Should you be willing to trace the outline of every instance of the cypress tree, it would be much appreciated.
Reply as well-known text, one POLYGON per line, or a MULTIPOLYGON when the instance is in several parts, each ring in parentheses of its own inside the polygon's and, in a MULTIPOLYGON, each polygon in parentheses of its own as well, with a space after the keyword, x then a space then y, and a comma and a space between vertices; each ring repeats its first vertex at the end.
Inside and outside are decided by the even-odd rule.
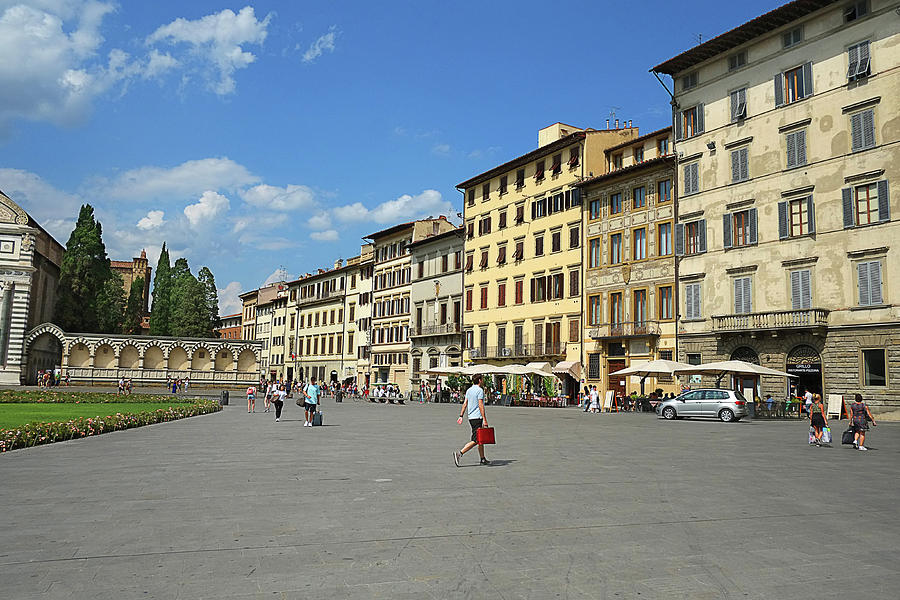
POLYGON ((171 318, 171 290, 172 286, 170 261, 168 251, 164 241, 156 268, 153 284, 150 324, 150 334, 160 336, 172 335, 170 322, 171 318))
POLYGON ((121 275, 113 270, 103 284, 97 297, 96 306, 98 326, 98 331, 104 333, 121 333, 125 315, 126 301, 124 289, 124 281, 121 275))
POLYGON ((126 306, 123 324, 123 333, 135 335, 141 333, 141 325, 143 304, 144 278, 137 278, 132 283, 126 306))
POLYGON ((188 271, 180 274, 174 282, 172 300, 172 331, 173 335, 185 337, 209 337, 209 320, 205 296, 205 287, 188 271))
POLYGON ((76 225, 66 245, 66 251, 61 261, 55 315, 55 322, 66 331, 92 333, 100 331, 97 306, 101 290, 111 274, 110 265, 102 239, 102 226, 94 219, 94 209, 90 204, 86 204, 81 207, 76 225))
POLYGON ((197 279, 204 288, 205 300, 208 317, 208 330, 207 337, 214 337, 214 330, 220 326, 221 321, 219 317, 218 302, 218 294, 214 276, 210 269, 205 266, 199 270, 197 279))

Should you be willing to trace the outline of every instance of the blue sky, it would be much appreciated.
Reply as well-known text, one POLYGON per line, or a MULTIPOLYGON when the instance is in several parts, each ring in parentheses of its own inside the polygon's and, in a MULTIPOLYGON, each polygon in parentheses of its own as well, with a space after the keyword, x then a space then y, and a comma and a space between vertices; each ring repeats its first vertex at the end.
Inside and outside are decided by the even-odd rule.
POLYGON ((217 277, 223 312, 236 311, 237 293, 259 286, 282 267, 293 277, 358 253, 361 236, 400 221, 462 210, 455 184, 536 147, 537 129, 557 121, 584 127, 602 127, 612 111, 647 132, 668 125, 668 97, 647 69, 695 44, 699 34, 708 39, 778 6, 780 2, 754 0, 733 6, 705 0, 690 3, 638 2, 328 2, 108 2, 97 0, 0 0, 0 188, 23 206, 65 245, 81 202, 95 206, 111 259, 126 259, 146 248, 154 264, 163 239, 176 256, 187 256, 194 271, 207 264, 217 277))

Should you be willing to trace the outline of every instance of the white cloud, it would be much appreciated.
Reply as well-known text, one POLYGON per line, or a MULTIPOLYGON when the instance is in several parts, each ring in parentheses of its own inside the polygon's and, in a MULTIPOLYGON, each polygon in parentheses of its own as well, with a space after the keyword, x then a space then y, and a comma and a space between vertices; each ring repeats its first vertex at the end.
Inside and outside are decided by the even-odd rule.
POLYGON ((89 182, 90 195, 102 195, 118 199, 141 200, 182 196, 194 196, 208 190, 231 190, 258 182, 259 178, 249 172, 247 168, 226 157, 219 157, 187 161, 174 167, 169 168, 154 166, 141 167, 127 171, 111 180, 100 178, 89 182))
POLYGON ((327 34, 325 34, 316 39, 304 53, 302 59, 304 63, 311 63, 321 56, 325 51, 334 52, 336 33, 333 25, 327 34))
POLYGON ((168 53, 160 53, 157 49, 153 49, 149 54, 148 61, 142 75, 147 78, 151 78, 158 77, 180 65, 180 62, 168 53))
POLYGON ((48 183, 32 172, 16 169, 0 168, 0 189, 40 223, 43 227, 61 243, 65 244, 74 226, 74 220, 83 201, 78 195, 62 191, 48 183))
POLYGON ((241 284, 236 281, 232 281, 223 288, 218 288, 218 299, 219 313, 221 316, 237 314, 241 313, 242 309, 242 302, 239 296, 243 291, 241 284))
POLYGON ((339 239, 339 235, 337 231, 333 229, 328 229, 330 230, 312 232, 310 236, 311 239, 319 241, 335 241, 339 239))
POLYGON ((165 223, 164 216, 164 211, 158 210, 148 211, 147 215, 139 220, 136 225, 140 230, 148 230, 160 228, 165 223))
POLYGON ((317 230, 323 230, 331 227, 331 218, 328 212, 322 211, 308 219, 307 224, 309 228, 317 230))
POLYGON ((291 211, 309 207, 313 205, 315 196, 311 188, 303 185, 289 185, 282 187, 260 184, 241 192, 241 197, 249 204, 262 208, 279 211, 291 211))
POLYGON ((437 190, 426 190, 415 196, 405 194, 394 200, 384 202, 372 209, 368 209, 360 203, 356 203, 334 208, 333 212, 336 218, 343 221, 374 221, 378 223, 398 223, 428 216, 449 215, 453 213, 451 202, 443 200, 442 195, 437 190))
POLYGON ((444 143, 440 143, 433 146, 431 150, 432 154, 439 156, 449 156, 451 152, 451 145, 444 143))
POLYGON ((206 190, 202 195, 197 203, 189 205, 184 208, 184 213, 192 227, 197 227, 208 222, 229 209, 230 205, 229 200, 224 196, 214 191, 206 190))
POLYGON ((295 279, 294 275, 288 273, 283 267, 279 267, 265 279, 262 285, 263 286, 282 281, 289 281, 295 279))
POLYGON ((164 42, 174 45, 186 44, 191 48, 190 56, 200 62, 201 68, 205 70, 214 69, 216 77, 211 77, 210 87, 218 95, 228 95, 235 91, 236 83, 233 77, 235 71, 245 68, 256 60, 256 55, 243 49, 245 44, 262 44, 267 36, 267 28, 271 18, 271 13, 261 20, 256 19, 253 7, 247 6, 236 13, 228 9, 193 20, 179 18, 168 24, 160 27, 146 39, 149 45, 164 42))

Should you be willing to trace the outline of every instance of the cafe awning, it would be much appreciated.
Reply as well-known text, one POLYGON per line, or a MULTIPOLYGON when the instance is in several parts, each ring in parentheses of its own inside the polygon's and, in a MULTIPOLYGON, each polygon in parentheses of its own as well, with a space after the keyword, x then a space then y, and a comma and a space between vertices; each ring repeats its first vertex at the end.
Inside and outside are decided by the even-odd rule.
POLYGON ((580 361, 562 361, 552 368, 552 372, 555 374, 568 374, 577 381, 581 380, 582 369, 580 361))

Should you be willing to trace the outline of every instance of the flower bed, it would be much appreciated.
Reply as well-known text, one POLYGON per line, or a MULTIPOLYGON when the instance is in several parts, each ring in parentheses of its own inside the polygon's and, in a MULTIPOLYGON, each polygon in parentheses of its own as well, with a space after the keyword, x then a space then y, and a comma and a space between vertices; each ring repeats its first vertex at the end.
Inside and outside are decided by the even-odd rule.
POLYGON ((62 391, 66 388, 58 388, 53 391, 34 391, 0 390, 0 403, 134 403, 149 402, 186 403, 194 403, 194 399, 187 399, 165 395, 147 395, 143 394, 121 395, 99 392, 84 392, 62 391))
MULTIPOLYGON (((118 413, 104 417, 81 418, 60 422, 42 422, 30 423, 20 427, 0 430, 0 452, 68 440, 174 420, 220 411, 221 407, 217 401, 209 400, 200 400, 157 410, 126 414, 118 413)), ((65 398, 45 401, 52 402, 73 402, 85 400, 65 398)), ((108 402, 102 399, 94 399, 93 402, 108 402)), ((158 401, 159 397, 149 397, 154 401, 158 401)), ((0 398, 0 402, 11 401, 0 398)), ((31 400, 31 402, 39 402, 42 400, 31 400)), ((15 402, 28 400, 10 400, 15 402)))

